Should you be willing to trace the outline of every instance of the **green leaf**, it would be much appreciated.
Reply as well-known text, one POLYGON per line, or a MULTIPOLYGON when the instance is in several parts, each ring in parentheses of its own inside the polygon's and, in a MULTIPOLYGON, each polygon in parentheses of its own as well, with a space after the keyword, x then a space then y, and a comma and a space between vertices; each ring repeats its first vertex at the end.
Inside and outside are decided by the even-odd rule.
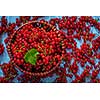
POLYGON ((37 55, 40 53, 35 49, 33 48, 27 52, 24 57, 25 62, 28 63, 28 62, 33 65, 36 65, 37 57, 37 55))

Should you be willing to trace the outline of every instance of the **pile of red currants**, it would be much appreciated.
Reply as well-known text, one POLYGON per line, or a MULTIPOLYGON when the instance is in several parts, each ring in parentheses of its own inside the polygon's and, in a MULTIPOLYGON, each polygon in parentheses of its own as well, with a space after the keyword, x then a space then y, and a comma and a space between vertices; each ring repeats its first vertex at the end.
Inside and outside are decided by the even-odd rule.
POLYGON ((8 52, 13 63, 22 69, 24 73, 25 72, 31 74, 33 73, 33 75, 42 76, 45 74, 47 74, 54 70, 60 64, 62 59, 63 59, 62 52, 63 50, 65 53, 65 50, 62 45, 62 42, 64 38, 66 38, 64 34, 61 34, 58 30, 57 32, 56 28, 49 24, 43 21, 38 22, 34 21, 33 21, 26 24, 21 27, 13 34, 12 33, 12 38, 10 38, 10 40, 8 44, 8 52))

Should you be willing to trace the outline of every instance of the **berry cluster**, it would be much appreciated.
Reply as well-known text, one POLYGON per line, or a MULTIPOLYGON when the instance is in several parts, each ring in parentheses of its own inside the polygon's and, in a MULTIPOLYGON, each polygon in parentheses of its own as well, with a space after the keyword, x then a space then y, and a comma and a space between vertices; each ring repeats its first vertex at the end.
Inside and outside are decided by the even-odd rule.
POLYGON ((8 24, 7 20, 5 16, 4 15, 1 19, 0 24, 1 24, 0 29, 0 35, 1 35, 5 32, 7 32, 7 24, 8 24))
POLYGON ((63 73, 66 73, 66 68, 68 69, 67 72, 67 74, 65 76, 72 78, 74 75, 76 79, 71 82, 86 82, 86 78, 87 78, 91 81, 88 82, 100 82, 100 79, 98 78, 98 74, 100 74, 100 62, 98 64, 95 63, 95 60, 98 59, 100 60, 100 52, 97 51, 100 49, 100 45, 99 40, 100 42, 100 35, 98 38, 94 39, 95 38, 95 34, 93 33, 91 33, 90 28, 93 27, 97 28, 99 32, 100 30, 100 23, 96 21, 96 20, 91 17, 85 16, 81 16, 78 20, 76 16, 68 17, 64 16, 66 17, 61 17, 63 18, 58 21, 58 19, 54 19, 54 21, 57 20, 59 28, 66 34, 67 40, 67 42, 69 38, 69 42, 66 44, 65 42, 64 45, 66 45, 66 49, 71 49, 72 51, 73 52, 68 52, 68 54, 63 54, 66 55, 67 63, 66 63, 64 68, 61 69, 63 69, 63 73), (82 41, 82 38, 84 42, 79 48, 76 46, 77 42, 73 40, 82 41), (78 74, 79 72, 79 64, 84 70, 80 75, 78 74), (74 59, 74 61, 71 65, 71 60, 74 59), (85 65, 88 63, 89 63, 89 65, 85 65), (71 43, 70 44, 70 45, 67 44, 71 43), (92 73, 91 71, 92 69, 92 73))
POLYGON ((0 55, 4 52, 4 48, 3 44, 0 44, 0 55))
POLYGON ((64 38, 65 39, 66 39, 65 35, 59 31, 55 31, 57 30, 51 26, 47 25, 49 24, 47 23, 42 20, 41 19, 40 23, 37 22, 33 22, 29 24, 26 24, 17 31, 14 35, 11 41, 10 45, 8 45, 8 48, 11 49, 11 59, 13 56, 12 62, 16 62, 14 63, 19 66, 22 69, 29 72, 34 72, 36 73, 49 71, 54 68, 53 67, 57 66, 58 63, 60 63, 64 56, 62 53, 66 52, 65 48, 66 47, 62 46, 64 38), (29 63, 25 62, 24 55, 25 57, 26 52, 28 52, 28 51, 33 48, 34 48, 39 52, 37 62, 36 60, 36 65, 33 65, 29 63))
POLYGON ((16 68, 11 65, 13 64, 7 63, 9 64, 5 63, 2 65, 0 65, 1 70, 2 70, 4 75, 2 76, 4 77, 0 77, 0 83, 8 83, 13 82, 13 79, 17 77, 18 73, 17 75, 17 70, 15 69, 16 68))

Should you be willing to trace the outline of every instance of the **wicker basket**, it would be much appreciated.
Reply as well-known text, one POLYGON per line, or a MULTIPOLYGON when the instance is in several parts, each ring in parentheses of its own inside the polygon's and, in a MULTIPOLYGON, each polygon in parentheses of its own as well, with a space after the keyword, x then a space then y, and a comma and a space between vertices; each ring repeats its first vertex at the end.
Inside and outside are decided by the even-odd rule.
POLYGON ((38 27, 42 29, 45 30, 43 31, 50 31, 51 30, 55 32, 58 32, 56 28, 50 24, 46 23, 47 22, 33 21, 29 21, 29 22, 24 24, 17 29, 12 35, 11 33, 10 39, 8 43, 7 50, 11 60, 12 65, 18 68, 18 69, 26 74, 32 75, 35 76, 44 76, 52 72, 59 66, 60 62, 58 62, 56 66, 55 66, 51 69, 49 71, 41 72, 29 72, 24 70, 17 65, 16 64, 13 60, 13 56, 11 50, 11 46, 13 37, 17 34, 15 33, 20 30, 24 25, 32 24, 35 26, 33 27, 38 27), (48 26, 48 29, 44 29, 46 30, 43 29, 44 28, 40 26, 43 26, 44 25, 48 26))

